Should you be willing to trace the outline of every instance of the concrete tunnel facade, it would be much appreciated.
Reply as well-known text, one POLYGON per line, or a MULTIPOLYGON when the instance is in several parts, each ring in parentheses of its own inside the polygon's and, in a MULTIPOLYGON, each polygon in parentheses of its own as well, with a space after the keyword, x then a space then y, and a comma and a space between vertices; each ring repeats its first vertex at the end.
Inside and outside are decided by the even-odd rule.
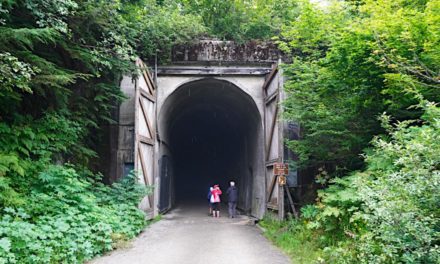
MULTIPOLYGON (((108 183, 114 182, 134 170, 140 183, 154 187, 154 192, 144 197, 139 206, 150 218, 171 209, 178 204, 193 200, 206 201, 209 186, 218 183, 225 192, 230 180, 236 181, 239 191, 239 210, 261 219, 268 210, 277 211, 280 218, 284 217, 284 196, 274 171, 275 165, 296 157, 284 145, 284 138, 298 138, 299 126, 279 121, 279 102, 284 99, 282 70, 278 67, 283 55, 270 43, 256 43, 238 44, 230 41, 200 40, 194 43, 173 48, 170 64, 147 67, 140 59, 135 62, 142 69, 139 75, 123 76, 119 87, 128 99, 121 103, 113 115, 117 123, 109 126, 101 153, 104 160, 102 170, 108 183)), ((295 169, 288 174, 292 186, 305 183, 295 169)))
POLYGON ((158 76, 157 83, 158 87, 157 102, 157 122, 159 139, 158 156, 158 195, 156 199, 159 211, 164 211, 180 203, 195 200, 206 200, 208 189, 212 184, 219 184, 225 192, 230 180, 236 181, 239 191, 239 198, 238 207, 246 213, 258 217, 262 217, 265 209, 265 185, 263 116, 261 88, 264 81, 263 76, 217 77, 206 76, 197 78, 189 76, 158 76))

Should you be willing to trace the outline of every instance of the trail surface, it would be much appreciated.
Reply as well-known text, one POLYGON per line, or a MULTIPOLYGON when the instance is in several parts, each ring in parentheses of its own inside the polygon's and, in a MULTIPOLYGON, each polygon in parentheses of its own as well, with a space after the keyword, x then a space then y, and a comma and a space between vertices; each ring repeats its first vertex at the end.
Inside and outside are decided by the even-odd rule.
POLYGON ((115 251, 106 256, 91 261, 92 264, 204 264, 287 264, 291 261, 263 236, 258 228, 249 224, 249 219, 243 215, 230 220, 225 213, 223 208, 223 216, 219 218, 209 217, 204 207, 191 205, 178 207, 162 217, 162 220, 151 225, 135 239, 129 248, 115 251))

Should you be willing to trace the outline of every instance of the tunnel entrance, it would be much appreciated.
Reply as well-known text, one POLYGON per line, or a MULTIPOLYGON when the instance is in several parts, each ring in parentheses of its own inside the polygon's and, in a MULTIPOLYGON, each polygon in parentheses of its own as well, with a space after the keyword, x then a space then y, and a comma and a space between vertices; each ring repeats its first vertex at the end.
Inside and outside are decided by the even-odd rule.
POLYGON ((177 204, 197 200, 205 202, 207 198, 208 188, 214 184, 219 184, 224 192, 223 200, 226 201, 226 191, 229 180, 235 180, 239 189, 239 198, 238 207, 247 213, 251 213, 255 174, 263 172, 264 155, 263 135, 261 117, 257 107, 252 98, 238 87, 229 82, 213 78, 207 78, 187 83, 176 89, 165 101, 159 114, 159 134, 161 138, 159 166, 160 187, 159 210, 166 210, 177 204))

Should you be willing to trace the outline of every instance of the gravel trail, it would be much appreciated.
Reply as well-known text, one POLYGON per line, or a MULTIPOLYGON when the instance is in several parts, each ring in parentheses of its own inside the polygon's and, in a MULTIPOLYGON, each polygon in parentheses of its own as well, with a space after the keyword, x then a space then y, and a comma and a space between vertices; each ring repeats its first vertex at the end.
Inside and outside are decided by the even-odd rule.
POLYGON ((291 261, 266 239, 258 228, 250 224, 249 218, 244 216, 232 219, 227 218, 224 206, 221 218, 212 218, 207 215, 207 208, 193 205, 180 206, 163 216, 161 220, 151 225, 134 240, 129 248, 114 251, 107 255, 96 259, 89 263, 94 264, 207 264, 287 264, 291 261))

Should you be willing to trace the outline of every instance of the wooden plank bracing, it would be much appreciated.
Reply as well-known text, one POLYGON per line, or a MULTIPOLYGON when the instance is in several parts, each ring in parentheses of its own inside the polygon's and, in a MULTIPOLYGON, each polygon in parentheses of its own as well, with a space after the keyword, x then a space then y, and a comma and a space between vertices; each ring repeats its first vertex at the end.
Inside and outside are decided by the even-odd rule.
MULTIPOLYGON (((154 181, 155 165, 155 156, 154 158, 156 139, 156 119, 155 121, 156 113, 156 87, 146 65, 139 59, 135 63, 140 69, 141 73, 136 80, 135 107, 135 168, 141 177, 139 180, 147 186, 152 186, 156 183, 154 181)), ((154 217, 154 207, 155 203, 154 199, 154 195, 150 194, 142 199, 140 206, 142 210, 144 210, 150 218, 154 217)))
POLYGON ((283 162, 283 127, 281 121, 279 120, 280 110, 279 104, 281 99, 280 96, 282 89, 282 78, 281 73, 277 64, 275 64, 268 76, 262 88, 264 96, 264 121, 265 127, 264 131, 265 143, 265 155, 266 177, 267 190, 266 193, 266 208, 268 209, 277 211, 280 219, 284 218, 284 187, 278 183, 278 175, 274 175, 274 164, 278 162, 283 162))
POLYGON ((273 79, 278 72, 278 65, 276 64, 274 65, 273 66, 272 70, 269 74, 269 75, 266 80, 262 87, 264 92, 265 92, 265 96, 267 96, 267 89, 270 84, 273 80, 273 79))
POLYGON ((141 135, 139 135, 139 141, 145 144, 146 144, 153 146, 154 144, 154 139, 149 138, 141 135))
POLYGON ((154 139, 155 135, 155 130, 152 125, 151 122, 148 117, 146 109, 147 109, 144 104, 142 100, 142 98, 139 99, 139 104, 141 108, 143 115, 144 120, 143 120, 146 124, 150 133, 152 139, 154 139))
POLYGON ((155 100, 154 96, 146 92, 145 90, 142 90, 140 91, 142 96, 148 99, 149 101, 154 102, 155 102, 155 100))
POLYGON ((142 76, 147 84, 147 89, 150 94, 150 95, 154 96, 155 94, 156 86, 154 83, 150 73, 149 74, 148 67, 141 61, 143 60, 138 60, 138 64, 137 62, 138 67, 140 67, 142 72, 142 76))
POLYGON ((144 181, 147 186, 150 185, 150 180, 149 182, 147 168, 145 164, 145 159, 144 159, 142 150, 140 146, 139 146, 138 150, 140 162, 141 162, 141 167, 144 180, 144 181))
POLYGON ((278 109, 278 102, 275 109, 275 111, 271 125, 270 129, 269 138, 267 142, 266 151, 266 157, 269 157, 270 151, 272 147, 272 142, 275 131, 275 126, 277 125, 278 109))
POLYGON ((270 202, 270 198, 272 197, 272 194, 274 190, 274 186, 275 188, 277 178, 276 175, 273 175, 270 186, 269 187, 267 191, 267 199, 268 197, 267 202, 270 202))
POLYGON ((265 99, 265 104, 269 104, 270 102, 276 98, 278 99, 278 91, 273 92, 271 95, 270 95, 266 97, 268 99, 265 99))

